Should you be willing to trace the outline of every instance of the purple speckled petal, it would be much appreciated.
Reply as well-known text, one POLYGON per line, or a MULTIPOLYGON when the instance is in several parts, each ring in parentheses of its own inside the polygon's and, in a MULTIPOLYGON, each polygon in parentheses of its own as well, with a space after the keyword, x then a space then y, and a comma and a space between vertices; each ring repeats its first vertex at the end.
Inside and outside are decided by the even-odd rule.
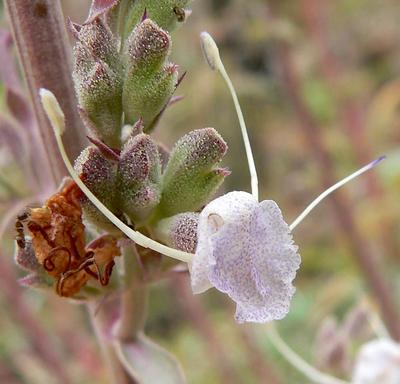
POLYGON ((295 290, 291 283, 294 278, 300 263, 300 258, 297 252, 297 248, 293 243, 289 227, 284 221, 279 207, 272 201, 265 201, 260 203, 251 195, 245 192, 231 192, 209 203, 200 214, 198 232, 198 245, 191 269, 192 286, 194 293, 200 293, 213 286, 222 292, 226 293, 237 303, 236 320, 240 322, 248 321, 259 322, 265 322, 283 318, 288 312, 290 301, 295 290))
POLYGON ((260 203, 252 218, 250 231, 254 240, 250 245, 252 249, 251 268, 252 277, 256 284, 258 293, 262 296, 263 306, 254 305, 252 310, 248 309, 246 312, 238 311, 236 317, 239 322, 246 321, 264 322, 281 319, 287 315, 291 299, 295 291, 292 282, 295 277, 301 261, 298 251, 298 247, 294 245, 289 227, 283 218, 280 209, 274 201, 268 200, 260 203))

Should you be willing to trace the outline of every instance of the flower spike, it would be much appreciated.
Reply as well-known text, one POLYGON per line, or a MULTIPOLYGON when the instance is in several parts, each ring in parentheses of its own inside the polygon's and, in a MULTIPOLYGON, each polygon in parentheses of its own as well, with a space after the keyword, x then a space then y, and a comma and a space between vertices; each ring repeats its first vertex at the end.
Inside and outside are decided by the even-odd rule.
POLYGON ((192 254, 168 247, 149 238, 139 232, 135 231, 120 220, 89 190, 73 169, 72 165, 65 151, 62 141, 62 135, 65 130, 65 120, 64 115, 54 94, 48 90, 41 88, 40 95, 43 106, 53 128, 59 150, 70 175, 82 191, 95 206, 117 227, 127 236, 139 245, 143 247, 148 248, 178 260, 189 263, 192 258, 192 254))
POLYGON ((258 178, 251 147, 243 114, 233 85, 226 71, 220 56, 218 47, 209 33, 203 31, 200 36, 203 52, 207 62, 212 70, 216 70, 220 72, 228 87, 232 97, 238 117, 241 129, 246 152, 250 172, 251 178, 251 184, 252 194, 258 201, 258 178))
POLYGON ((291 231, 298 226, 297 225, 301 223, 304 219, 322 200, 341 187, 350 181, 376 166, 382 162, 387 156, 382 156, 368 164, 357 171, 346 177, 335 184, 326 190, 307 206, 305 210, 300 214, 290 226, 291 231))

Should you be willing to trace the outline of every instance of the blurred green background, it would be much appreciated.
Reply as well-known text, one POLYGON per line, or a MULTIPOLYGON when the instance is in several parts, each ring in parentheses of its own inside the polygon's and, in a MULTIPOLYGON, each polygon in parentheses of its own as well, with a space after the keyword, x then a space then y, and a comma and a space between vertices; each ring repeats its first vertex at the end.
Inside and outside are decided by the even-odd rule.
MULTIPOLYGON (((199 33, 205 29, 214 36, 219 45, 222 57, 236 87, 248 126, 260 179, 261 199, 273 199, 279 204, 288 222, 292 221, 312 199, 324 189, 324 180, 332 169, 336 181, 378 156, 386 154, 388 159, 373 171, 348 185, 339 198, 352 208, 345 213, 353 219, 363 245, 383 267, 385 280, 399 305, 400 193, 400 26, 400 3, 396 0, 340 0, 329 2, 315 0, 283 1, 197 0, 192 3, 193 14, 185 24, 173 34, 173 61, 189 73, 178 92, 186 98, 167 112, 155 135, 170 146, 182 135, 190 130, 208 126, 215 127, 228 142, 230 149, 223 163, 233 171, 220 193, 232 190, 250 190, 250 182, 236 114, 225 84, 204 62, 199 43, 199 33)), ((147 333, 176 355, 182 363, 190 383, 304 383, 308 382, 283 360, 269 343, 264 326, 236 325, 233 320, 234 304, 214 289, 198 297, 192 297, 188 282, 185 278, 162 282, 152 288, 147 333)), ((0 383, 58 383, 48 365, 41 359, 35 335, 44 335, 56 359, 61 362, 72 383, 106 383, 106 376, 85 309, 56 297, 16 287, 12 282, 15 276, 1 274, 0 270, 0 383)), ((354 234, 347 233, 332 201, 326 201, 296 229, 294 236, 302 257, 302 265, 295 280, 296 292, 289 315, 277 324, 285 340, 308 361, 317 363, 319 351, 316 341, 321 325, 328 316, 335 316, 340 322, 366 297, 375 309, 380 306, 368 289, 368 280, 360 270, 354 248, 354 234)), ((4 218, 17 190, 20 196, 27 196, 23 171, 11 160, 9 149, 0 143, 0 212, 4 218)), ((87 0, 63 0, 65 15, 77 22, 84 21, 89 4, 87 0)), ((12 224, 2 242, 2 264, 19 274, 12 264, 13 244, 12 224)), ((1 114, 7 114, 4 102, 0 101, 1 114)), ((2 26, 8 28, 3 14, 2 26)))

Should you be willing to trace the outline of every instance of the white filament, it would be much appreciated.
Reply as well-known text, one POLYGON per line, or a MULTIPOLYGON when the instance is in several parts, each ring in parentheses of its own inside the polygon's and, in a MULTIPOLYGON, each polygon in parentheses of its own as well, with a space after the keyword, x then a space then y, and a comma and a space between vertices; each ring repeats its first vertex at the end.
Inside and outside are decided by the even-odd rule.
POLYGON ((359 176, 365 172, 371 169, 381 162, 386 157, 382 156, 363 167, 350 175, 341 180, 326 190, 307 206, 305 210, 300 214, 290 226, 291 231, 298 226, 297 225, 301 223, 304 219, 321 201, 333 192, 355 178, 359 176))
POLYGON ((319 384, 349 384, 349 382, 341 380, 329 375, 323 373, 318 370, 304 360, 285 343, 280 336, 272 322, 267 328, 268 336, 270 340, 275 347, 287 360, 291 364, 299 371, 301 372, 313 382, 319 384))
POLYGON ((194 255, 168 247, 144 235, 137 231, 135 231, 120 220, 89 190, 76 173, 66 153, 62 141, 62 135, 65 129, 65 118, 56 98, 50 91, 41 88, 40 93, 43 106, 53 127, 58 147, 68 171, 73 179, 82 191, 95 206, 118 228, 137 244, 143 247, 148 248, 175 259, 185 262, 190 262, 194 255))
POLYGON ((232 83, 226 71, 219 54, 219 50, 213 38, 206 32, 202 32, 200 36, 202 44, 203 51, 207 61, 211 68, 220 72, 228 87, 232 97, 238 117, 246 152, 251 179, 251 186, 252 194, 258 201, 258 180, 257 173, 250 143, 245 122, 238 98, 232 83))

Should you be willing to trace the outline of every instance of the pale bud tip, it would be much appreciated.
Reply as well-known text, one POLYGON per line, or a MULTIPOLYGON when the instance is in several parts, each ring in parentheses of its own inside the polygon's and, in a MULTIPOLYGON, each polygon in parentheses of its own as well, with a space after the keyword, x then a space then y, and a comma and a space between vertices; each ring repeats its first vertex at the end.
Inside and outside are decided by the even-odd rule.
POLYGON ((203 51, 204 56, 207 62, 212 70, 217 70, 219 65, 220 60, 219 49, 211 35, 207 32, 202 32, 200 35, 201 42, 201 46, 203 51))
POLYGON ((39 93, 43 107, 54 130, 57 135, 62 135, 65 130, 65 119, 64 114, 54 94, 50 91, 46 89, 42 88, 39 91, 39 93))

